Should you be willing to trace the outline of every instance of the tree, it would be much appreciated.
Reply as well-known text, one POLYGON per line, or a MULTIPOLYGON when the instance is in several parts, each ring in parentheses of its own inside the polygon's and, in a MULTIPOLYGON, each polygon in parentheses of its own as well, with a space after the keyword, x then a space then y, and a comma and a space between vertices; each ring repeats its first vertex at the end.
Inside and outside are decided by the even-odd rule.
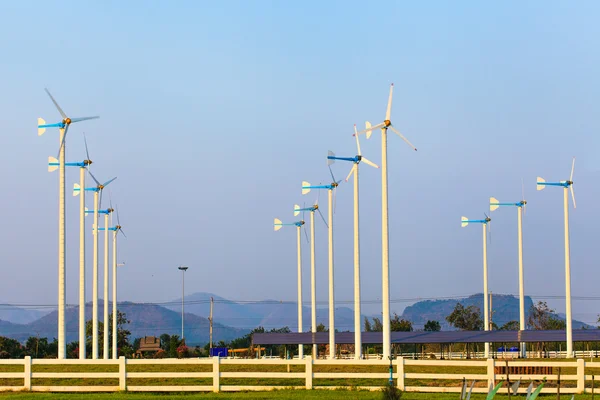
POLYGON ((390 330, 393 332, 409 332, 413 331, 412 323, 408 320, 402 319, 395 313, 394 312, 394 316, 390 321, 390 330))
MULTIPOLYGON (((93 331, 93 324, 92 320, 88 320, 85 327, 86 337, 86 353, 90 358, 92 354, 92 344, 93 339, 92 335, 93 331)), ((103 335, 104 325, 102 321, 98 321, 98 345, 99 353, 101 353, 103 346, 103 335)))
MULTIPOLYGON (((134 352, 129 342, 129 337, 131 336, 131 332, 123 327, 123 326, 132 322, 126 318, 126 314, 122 312, 117 310, 117 348, 120 355, 130 355, 134 352)), ((113 314, 111 313, 109 317, 109 334, 110 342, 111 344, 113 339, 112 337, 113 327, 112 329, 113 321, 113 314)))
POLYGON ((451 325, 461 330, 474 331, 482 330, 483 326, 483 321, 481 317, 481 313, 478 307, 471 305, 466 308, 460 303, 457 303, 452 313, 446 317, 446 321, 451 325))
POLYGON ((545 301, 539 301, 531 307, 527 324, 535 330, 564 330, 566 326, 566 322, 557 317, 554 310, 549 307, 545 301))
MULTIPOLYGON (((366 317, 365 316, 364 323, 364 330, 367 332, 371 332, 372 330, 372 328, 371 323, 370 323, 368 318, 366 317)), ((600 315, 599 317, 599 323, 600 321, 600 315)))
POLYGON ((508 331, 520 330, 520 325, 519 321, 514 320, 506 323, 499 328, 499 330, 510 330, 508 331))
POLYGON ((17 340, 6 337, 0 336, 0 353, 3 353, 3 356, 0 356, 0 358, 22 358, 24 354, 23 348, 17 340))
POLYGON ((439 322, 434 320, 429 320, 425 323, 424 327, 424 331, 435 332, 441 331, 441 326, 439 322))
POLYGON ((328 332, 329 330, 323 323, 319 323, 316 328, 317 332, 328 332))

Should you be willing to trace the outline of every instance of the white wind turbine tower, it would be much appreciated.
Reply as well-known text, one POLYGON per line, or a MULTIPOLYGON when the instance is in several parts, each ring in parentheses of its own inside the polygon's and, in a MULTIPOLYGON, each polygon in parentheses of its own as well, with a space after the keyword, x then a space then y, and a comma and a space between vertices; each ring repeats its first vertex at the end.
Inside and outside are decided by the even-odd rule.
MULTIPOLYGON (((89 174, 96 183, 96 187, 85 188, 86 191, 94 191, 94 212, 93 233, 94 237, 93 254, 93 280, 92 289, 93 293, 92 318, 92 359, 98 359, 98 237, 99 223, 98 218, 102 192, 105 187, 117 178, 117 176, 102 184, 96 179, 92 173, 88 170, 89 174)), ((74 184, 73 196, 78 195, 81 190, 80 184, 74 184)))
POLYGON ((109 311, 108 313, 109 303, 108 299, 109 297, 109 237, 108 233, 109 229, 109 215, 114 211, 111 205, 107 210, 107 212, 104 216, 104 257, 104 265, 103 284, 104 294, 103 319, 104 323, 103 330, 103 359, 109 359, 109 311))
MULTIPOLYGON (((79 343, 86 343, 85 326, 85 218, 86 214, 85 209, 85 193, 81 193, 80 202, 80 247, 79 270, 79 343)), ((66 166, 76 166, 80 167, 80 184, 83 188, 85 184, 85 172, 92 163, 90 159, 87 143, 84 132, 84 140, 87 158, 81 162, 71 163, 66 163, 66 166)), ((59 168, 59 163, 57 159, 53 157, 49 157, 48 161, 48 171, 52 172, 59 168)), ((86 346, 79 346, 79 359, 86 359, 86 346)))
POLYGON ((566 329, 567 357, 569 358, 573 357, 572 321, 571 292, 570 252, 569 233, 569 221, 568 198, 568 193, 570 188, 574 210, 576 207, 576 203, 573 188, 573 175, 574 171, 575 157, 573 157, 571 171, 569 180, 557 182, 546 182, 542 177, 537 177, 537 190, 543 190, 547 186, 558 186, 563 187, 564 213, 564 235, 565 257, 565 280, 566 302, 566 329))
POLYGON ((59 167, 59 222, 58 275, 58 359, 62 359, 66 358, 65 320, 65 297, 66 283, 65 276, 66 266, 65 217, 65 161, 66 137, 70 124, 86 120, 99 118, 98 116, 77 118, 69 118, 64 112, 47 89, 45 89, 63 119, 59 123, 47 124, 42 118, 38 118, 38 136, 40 136, 45 132, 46 128, 53 127, 58 127, 60 133, 59 138, 60 144, 58 157, 59 167))
MULTIPOLYGON (((119 212, 118 211, 118 206, 116 207, 117 221, 117 225, 105 228, 101 228, 98 230, 105 230, 105 236, 108 231, 113 231, 112 274, 112 289, 113 287, 112 296, 112 359, 117 359, 117 344, 118 340, 117 327, 118 323, 117 312, 117 267, 125 265, 124 263, 118 264, 117 261, 117 238, 119 230, 123 236, 126 237, 120 224, 119 212)), ((105 215, 111 214, 111 226, 112 224, 112 212, 115 211, 112 207, 112 199, 110 202, 110 208, 106 211, 111 210, 105 215)), ((108 327, 108 317, 105 311, 105 327, 108 327)), ((108 293, 104 296, 108 299, 108 293)), ((107 349, 107 344, 103 345, 107 349)), ((109 354, 107 350, 105 354, 109 354)), ((108 339, 105 339, 107 343, 108 339)))
POLYGON ((389 280, 389 231, 388 208, 388 184, 387 161, 387 130, 390 129, 406 142, 413 150, 417 150, 401 133, 392 126, 391 119, 391 112, 393 92, 393 82, 390 88, 385 120, 377 125, 373 126, 368 122, 366 124, 366 129, 355 134, 359 134, 366 133, 368 139, 373 130, 377 129, 381 129, 382 137, 382 153, 381 158, 382 180, 382 308, 383 330, 383 357, 387 358, 391 357, 391 333, 390 310, 389 293, 390 289, 389 280))
MULTIPOLYGON (((513 206, 517 207, 518 213, 518 242, 519 286, 519 329, 522 331, 526 329, 525 318, 525 313, 524 282, 523 255, 523 243, 522 222, 524 210, 527 202, 524 198, 524 190, 522 190, 522 201, 515 203, 501 203, 495 197, 490 197, 490 211, 493 211, 502 206, 513 206)), ((526 356, 526 348, 525 343, 520 343, 520 357, 525 358, 526 356)))
POLYGON ((328 157, 329 162, 332 163, 336 160, 349 161, 354 163, 346 179, 346 183, 354 173, 354 265, 354 313, 355 347, 355 359, 361 359, 362 355, 361 318, 361 300, 360 277, 360 254, 359 231, 359 164, 362 160, 368 165, 378 169, 379 166, 362 156, 358 137, 355 124, 354 128, 357 148, 357 155, 353 157, 336 157, 334 153, 330 151, 328 157))
POLYGON ((332 178, 332 183, 328 185, 321 185, 311 186, 310 182, 302 181, 302 195, 309 193, 311 189, 328 189, 328 242, 329 252, 328 256, 329 288, 329 343, 329 356, 331 359, 335 358, 335 311, 334 288, 334 260, 333 237, 333 192, 342 180, 336 181, 330 167, 329 168, 332 178))
MULTIPOLYGON (((488 286, 488 274, 487 251, 487 237, 488 225, 491 220, 486 214, 485 219, 481 220, 470 220, 465 217, 461 217, 461 227, 466 227, 470 223, 481 223, 483 228, 483 274, 484 308, 484 330, 488 331, 490 327, 489 320, 489 308, 488 301, 489 297, 488 286)), ((490 346, 489 342, 485 342, 485 358, 489 358, 489 354, 490 346)))
MULTIPOLYGON (((298 205, 294 205, 294 216, 298 216, 301 211, 309 211, 310 215, 311 231, 310 235, 311 257, 311 332, 315 334, 317 325, 316 320, 316 273, 315 250, 315 231, 314 214, 317 210, 326 226, 327 226, 327 222, 325 221, 324 217, 319 208, 317 199, 313 205, 309 207, 302 208, 298 205)), ((313 343, 312 354, 314 360, 317 356, 317 345, 313 343)))
MULTIPOLYGON (((298 331, 299 333, 303 332, 302 309, 302 268, 301 245, 301 228, 305 223, 303 220, 292 223, 282 223, 282 221, 274 217, 274 231, 281 230, 282 226, 289 225, 293 225, 297 227, 297 258, 298 266, 297 270, 298 288, 298 331)), ((302 359, 303 357, 303 344, 299 344, 299 358, 302 359)))

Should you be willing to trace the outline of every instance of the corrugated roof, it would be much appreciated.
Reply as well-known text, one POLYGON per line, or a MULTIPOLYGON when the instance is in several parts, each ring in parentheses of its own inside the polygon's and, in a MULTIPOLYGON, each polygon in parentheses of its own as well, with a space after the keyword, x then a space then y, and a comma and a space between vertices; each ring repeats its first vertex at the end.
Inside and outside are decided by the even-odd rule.
MULTIPOLYGON (((412 332, 391 332, 391 343, 404 344, 449 343, 520 342, 566 342, 566 332, 562 330, 552 330, 544 331, 536 330, 514 331, 451 331, 429 332, 420 331, 412 332)), ((329 344, 329 332, 309 333, 253 333, 253 344, 329 344)), ((573 342, 588 342, 600 341, 600 329, 594 330, 573 330, 573 342)), ((362 332, 362 340, 363 344, 382 344, 382 332, 362 332)), ((337 344, 354 344, 354 332, 337 332, 335 338, 337 344)))

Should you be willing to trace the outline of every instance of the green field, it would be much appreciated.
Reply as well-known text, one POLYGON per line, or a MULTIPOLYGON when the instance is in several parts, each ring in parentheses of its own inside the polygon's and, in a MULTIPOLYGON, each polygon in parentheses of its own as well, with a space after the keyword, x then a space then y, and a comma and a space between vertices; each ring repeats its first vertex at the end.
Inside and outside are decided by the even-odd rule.
MULTIPOLYGON (((175 399, 183 400, 196 399, 204 399, 208 400, 217 399, 249 400, 254 399, 305 399, 310 400, 314 399, 335 400, 383 400, 382 392, 339 390, 314 390, 310 391, 298 390, 280 390, 266 392, 214 393, 201 393, 179 394, 175 393, 161 394, 144 393, 140 394, 119 393, 103 394, 92 393, 88 394, 75 393, 71 394, 25 393, 0 393, 0 399, 4 400, 31 399, 35 400, 58 399, 74 400, 79 398, 105 400, 117 399, 132 400, 152 400, 175 399)), ((459 393, 447 394, 404 393, 401 399, 406 400, 458 400, 459 393)), ((592 400, 591 395, 575 395, 576 400, 592 400)), ((537 397, 543 400, 557 399, 556 394, 537 397)), ((483 400, 486 396, 482 394, 474 394, 471 398, 475 400, 483 400)), ((525 400, 525 395, 510 397, 515 400, 525 400)), ((498 394, 495 399, 507 399, 506 395, 498 394)), ((561 399, 570 400, 572 395, 562 395, 561 399)))

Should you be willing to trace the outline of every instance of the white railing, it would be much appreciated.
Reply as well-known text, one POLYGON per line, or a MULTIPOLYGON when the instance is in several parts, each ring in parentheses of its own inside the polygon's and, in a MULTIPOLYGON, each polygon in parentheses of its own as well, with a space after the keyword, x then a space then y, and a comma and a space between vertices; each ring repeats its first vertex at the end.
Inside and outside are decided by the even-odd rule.
MULTIPOLYGON (((387 360, 313 360, 310 356, 303 359, 225 359, 217 358, 171 359, 126 359, 122 356, 119 360, 35 359, 26 357, 18 360, 0 360, 0 371, 10 366, 23 366, 20 372, 0 372, 0 387, 0 391, 20 390, 62 392, 108 392, 128 390, 133 392, 198 391, 256 391, 289 388, 291 385, 225 385, 222 379, 295 379, 304 381, 303 385, 293 387, 300 389, 333 389, 351 385, 337 386, 314 385, 314 380, 345 379, 377 379, 382 383, 390 378, 389 372, 363 372, 365 368, 351 372, 314 372, 315 367, 320 370, 331 369, 321 366, 345 366, 349 367, 378 366, 383 371, 391 364, 387 360), (118 385, 80 385, 64 386, 31 384, 35 379, 78 379, 94 378, 118 380, 118 385), (70 366, 113 366, 114 372, 37 372, 35 367, 40 365, 61 367, 70 366), (132 378, 138 382, 155 378, 190 379, 190 384, 180 385, 130 385, 132 378), (145 366, 172 365, 184 370, 177 372, 150 371, 144 372, 134 372, 129 369, 143 370, 145 366), (261 366, 276 366, 287 365, 287 372, 270 372, 258 371, 261 366), (238 366, 250 369, 255 366, 256 372, 222 371, 222 366, 238 366), (2 386, 2 380, 22 379, 22 385, 2 386), (206 372, 192 372, 193 366, 205 366, 206 372), (193 385, 195 379, 204 379, 206 385, 193 385), (291 366, 303 366, 304 371, 294 372, 290 370, 303 368, 291 366), (190 371, 184 371, 188 365, 190 371)), ((490 385, 506 379, 506 374, 496 374, 496 367, 555 367, 568 368, 577 372, 560 375, 561 384, 567 382, 569 387, 561 387, 561 393, 584 393, 586 381, 592 380, 592 375, 585 373, 587 368, 600 368, 600 362, 587 362, 582 359, 564 361, 462 360, 414 360, 400 357, 392 361, 394 384, 403 391, 420 392, 460 392, 463 380, 479 382, 472 392, 485 393, 490 385), (459 368, 474 367, 481 369, 481 373, 461 373, 459 368), (430 380, 431 386, 414 386, 415 381, 430 380), (431 372, 409 372, 416 367, 427 367, 431 372), (452 369, 455 373, 438 373, 436 369, 452 369)), ((519 391, 525 392, 528 381, 544 379, 552 383, 559 379, 558 374, 541 375, 515 374, 510 373, 511 383, 520 380, 524 383, 519 391)), ((541 393, 556 393, 556 387, 545 387, 541 393)), ((363 389, 379 390, 382 386, 358 386, 363 389)), ((600 377, 593 376, 597 382, 600 377)))

